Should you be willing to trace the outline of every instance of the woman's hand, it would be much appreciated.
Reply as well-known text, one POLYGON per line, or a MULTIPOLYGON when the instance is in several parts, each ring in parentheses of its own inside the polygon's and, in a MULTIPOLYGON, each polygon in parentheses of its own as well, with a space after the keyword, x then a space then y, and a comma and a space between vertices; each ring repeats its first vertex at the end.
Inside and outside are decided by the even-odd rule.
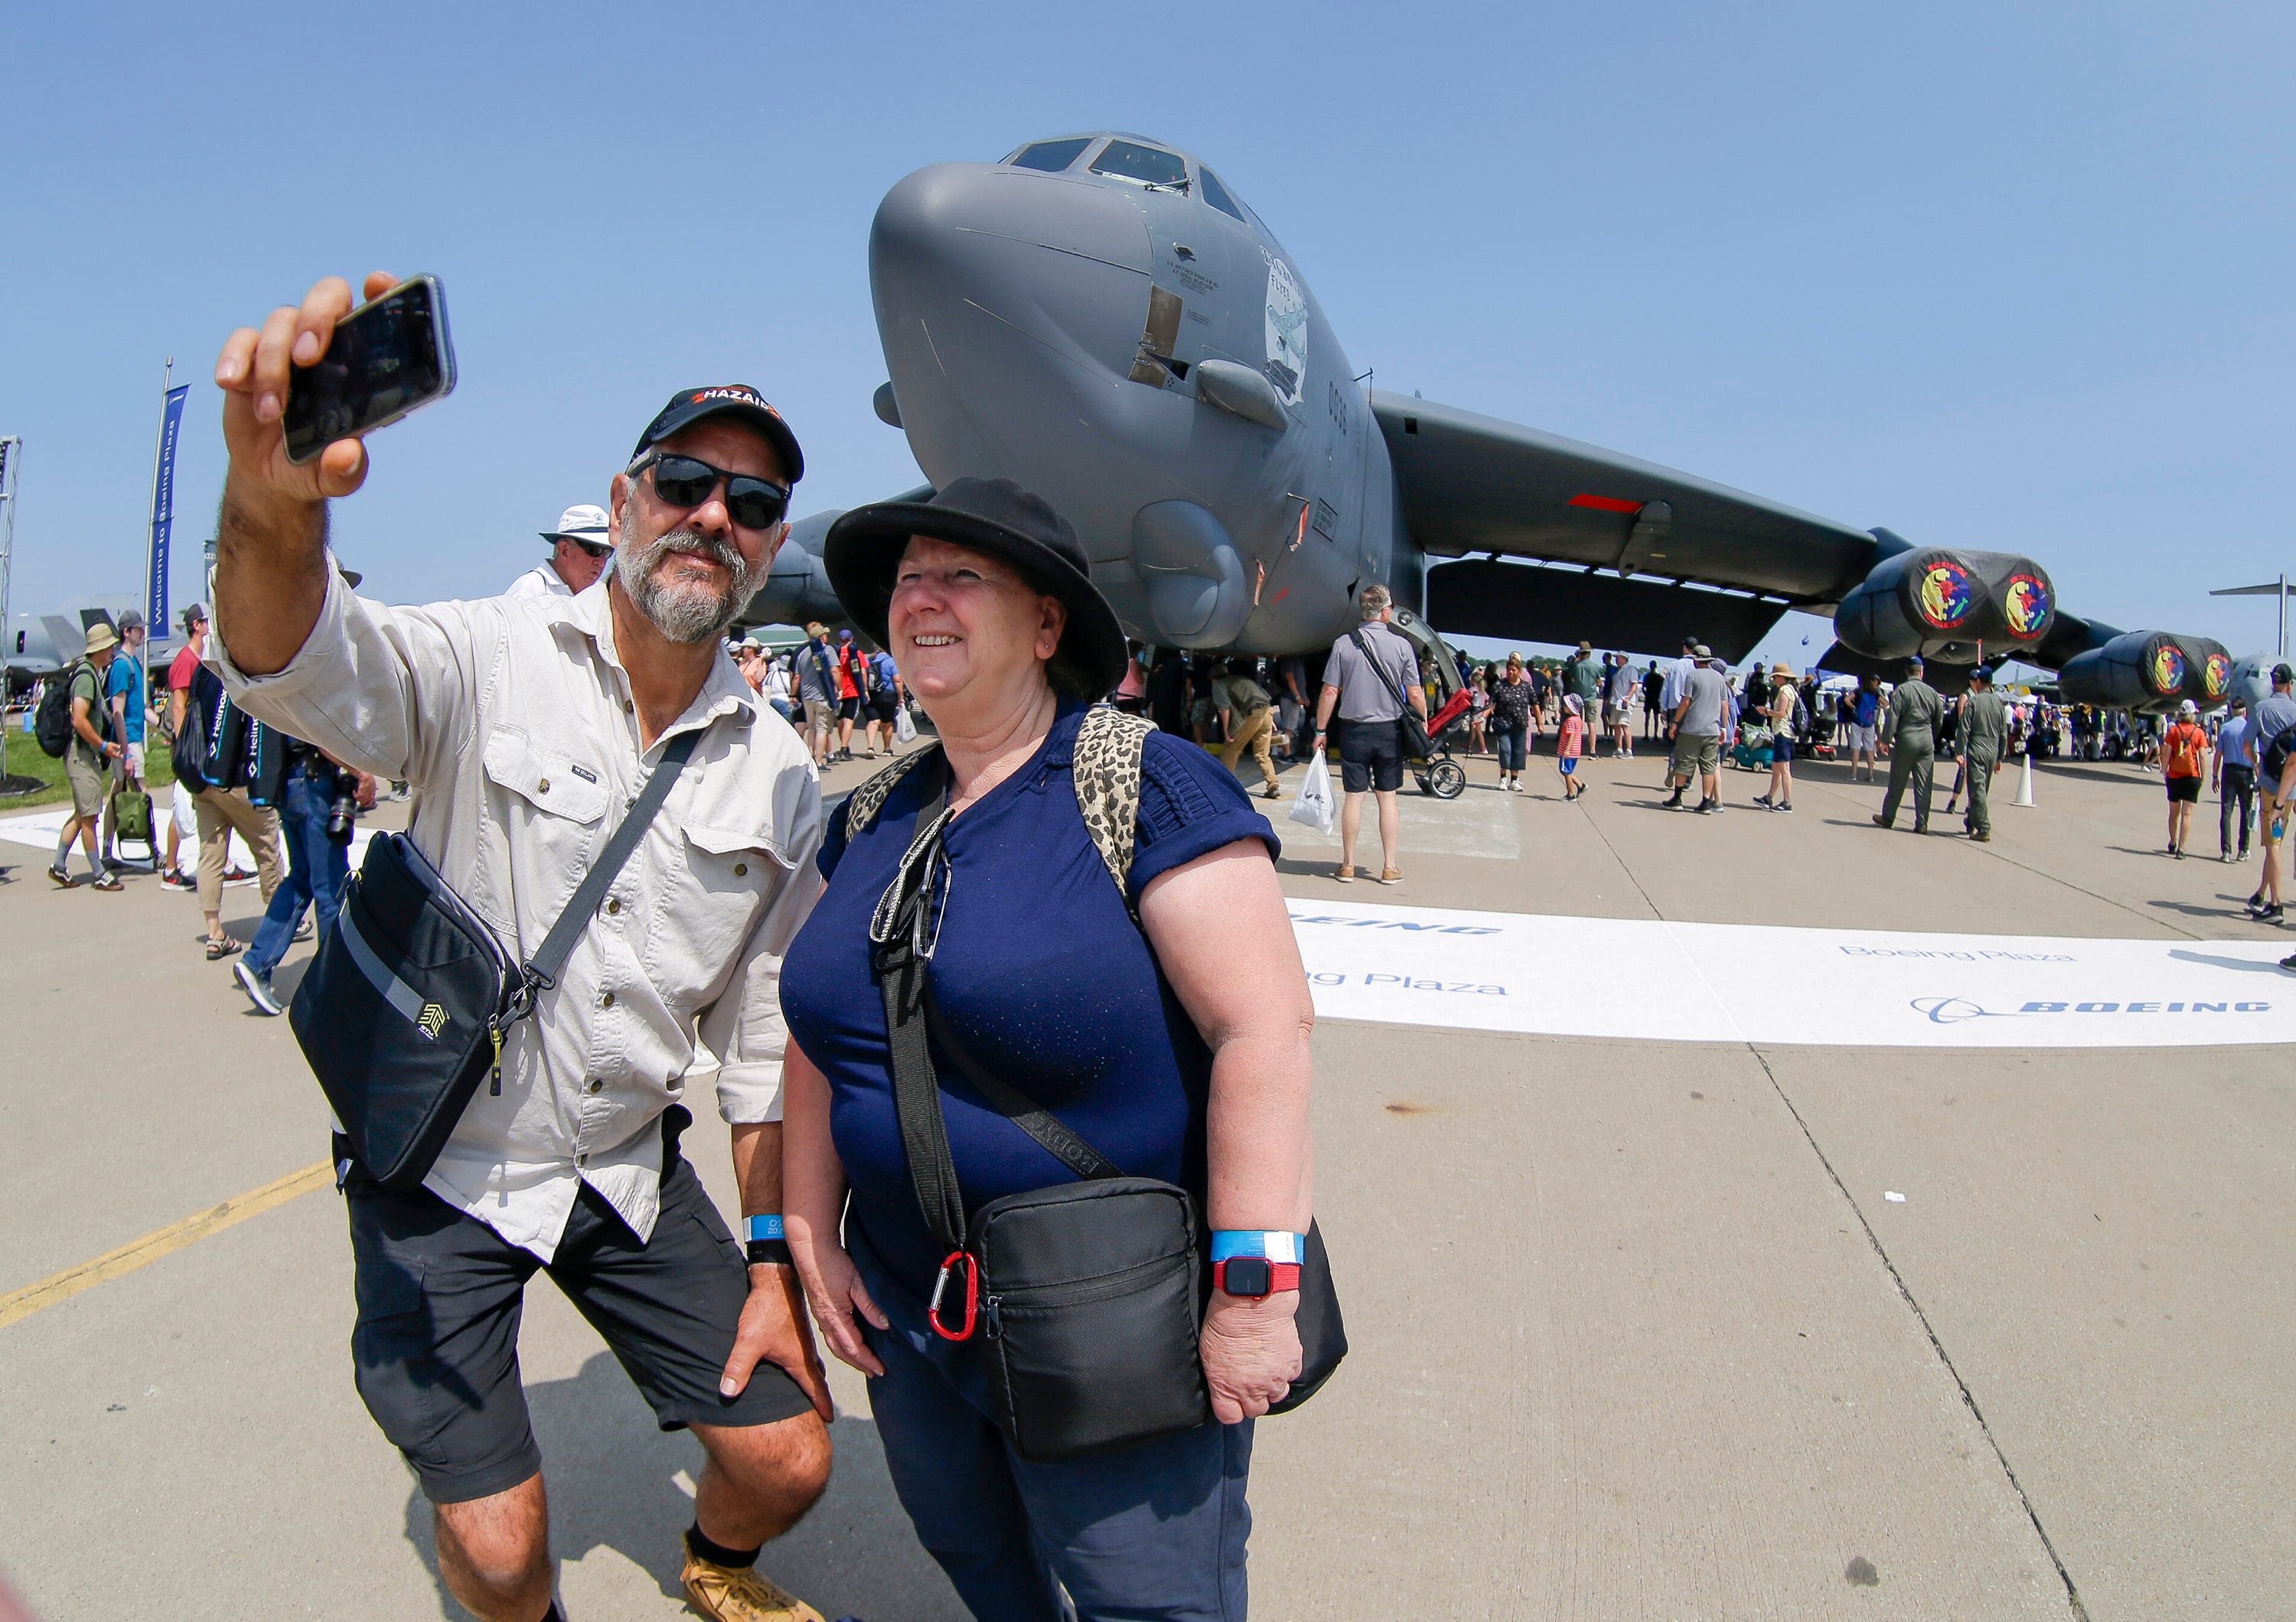
POLYGON ((1303 1355, 1295 1321, 1299 1295, 1291 1290, 1259 1298, 1236 1298, 1214 1290, 1201 1338, 1201 1356, 1215 1419, 1226 1425, 1261 1416, 1288 1394, 1291 1383, 1301 1371, 1303 1355))
POLYGON ((884 1367, 866 1346, 855 1319, 857 1313, 880 1330, 889 1328, 889 1321, 866 1291, 850 1257, 841 1246, 831 1241, 814 1241, 792 1233, 788 1242, 810 1310, 824 1340, 840 1361, 870 1377, 883 1376, 884 1367))

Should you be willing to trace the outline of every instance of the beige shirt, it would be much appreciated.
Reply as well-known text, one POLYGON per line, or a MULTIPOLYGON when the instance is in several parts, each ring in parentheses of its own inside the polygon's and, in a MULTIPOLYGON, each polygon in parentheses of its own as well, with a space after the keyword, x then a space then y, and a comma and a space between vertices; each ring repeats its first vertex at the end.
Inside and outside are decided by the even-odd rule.
POLYGON ((502 598, 398 609, 353 595, 330 562, 328 595, 315 630, 284 672, 254 679, 231 665, 220 614, 209 659, 242 709, 355 766, 416 789, 412 840, 521 962, 537 948, 671 736, 700 729, 693 758, 551 989, 509 1034, 500 1096, 478 1092, 424 1185, 547 1262, 585 1181, 646 1239, 658 1215, 661 1114, 716 1055, 719 1113, 730 1123, 778 1120, 785 1034, 777 996, 783 957, 818 891, 809 872, 823 834, 818 780, 797 733, 761 707, 729 659, 718 660, 691 708, 642 755, 628 684, 614 649, 607 576, 575 597, 502 598))

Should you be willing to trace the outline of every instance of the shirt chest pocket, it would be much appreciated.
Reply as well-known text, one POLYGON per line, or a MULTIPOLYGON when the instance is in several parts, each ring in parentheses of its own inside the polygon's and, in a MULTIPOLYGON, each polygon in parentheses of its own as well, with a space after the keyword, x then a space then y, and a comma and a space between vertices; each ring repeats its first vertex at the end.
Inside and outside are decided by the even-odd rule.
POLYGON ((656 909, 649 936, 648 965, 667 976, 656 983, 690 985, 697 997, 711 987, 743 948, 772 896, 791 870, 786 860, 768 845, 758 830, 686 823, 680 830, 688 875, 678 907, 656 909))
POLYGON ((483 758, 484 774, 497 792, 491 797, 502 819, 504 853, 516 877, 562 899, 579 878, 598 840, 611 795, 594 768, 577 761, 571 754, 510 727, 496 726, 488 736, 483 758))

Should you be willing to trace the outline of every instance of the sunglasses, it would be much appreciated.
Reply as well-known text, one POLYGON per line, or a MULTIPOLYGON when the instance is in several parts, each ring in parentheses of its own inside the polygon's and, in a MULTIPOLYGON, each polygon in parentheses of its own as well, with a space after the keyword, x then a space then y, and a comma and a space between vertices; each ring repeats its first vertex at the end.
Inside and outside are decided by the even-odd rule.
POLYGON ((766 529, 781 521, 789 506, 790 490, 763 478, 731 473, 688 455, 650 452, 631 468, 633 475, 652 469, 655 491, 669 505, 690 510, 703 504, 724 480, 727 513, 736 524, 753 529, 766 529))

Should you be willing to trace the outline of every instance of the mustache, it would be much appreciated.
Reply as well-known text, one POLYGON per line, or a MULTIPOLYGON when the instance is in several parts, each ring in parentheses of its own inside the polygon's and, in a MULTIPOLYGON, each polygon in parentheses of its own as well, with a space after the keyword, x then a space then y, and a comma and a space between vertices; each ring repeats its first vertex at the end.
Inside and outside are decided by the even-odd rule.
POLYGON ((745 562, 729 541, 689 528, 668 532, 644 548, 642 560, 645 574, 651 574, 662 560, 673 551, 696 554, 715 562, 738 577, 745 572, 745 562))

